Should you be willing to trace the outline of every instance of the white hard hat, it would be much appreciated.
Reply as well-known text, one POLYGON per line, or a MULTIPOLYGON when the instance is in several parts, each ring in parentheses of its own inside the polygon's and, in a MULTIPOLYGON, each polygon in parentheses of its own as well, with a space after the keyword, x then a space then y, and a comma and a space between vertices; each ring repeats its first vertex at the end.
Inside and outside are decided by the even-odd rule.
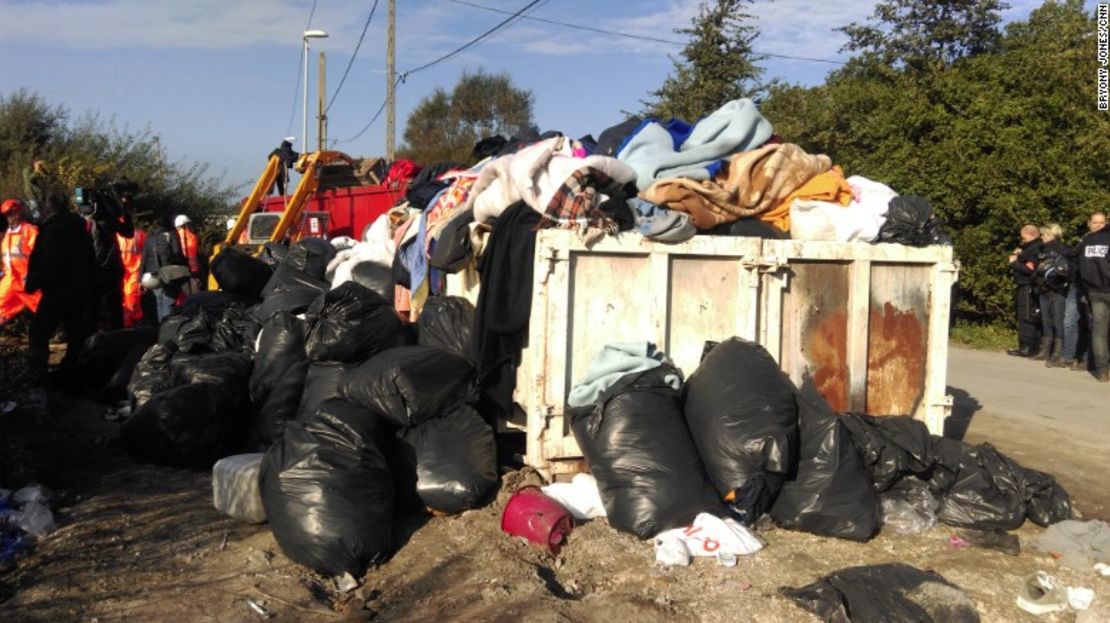
POLYGON ((232 230, 235 226, 236 222, 237 222, 235 218, 228 218, 226 222, 226 226, 228 230, 232 230))
POLYGON ((156 289, 161 287, 162 285, 159 279, 153 273, 144 273, 141 277, 141 286, 148 289, 156 289))
POLYGON ((174 222, 174 227, 177 228, 184 226, 184 225, 192 222, 187 215, 181 214, 175 217, 174 222))

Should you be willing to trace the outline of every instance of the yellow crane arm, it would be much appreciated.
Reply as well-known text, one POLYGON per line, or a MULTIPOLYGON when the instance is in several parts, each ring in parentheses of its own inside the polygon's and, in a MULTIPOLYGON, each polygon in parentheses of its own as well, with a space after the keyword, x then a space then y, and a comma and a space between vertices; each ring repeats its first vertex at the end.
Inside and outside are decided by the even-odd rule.
POLYGON ((283 240, 291 227, 300 220, 306 200, 316 191, 319 184, 318 168, 335 160, 343 160, 354 166, 352 159, 344 153, 336 151, 317 151, 302 156, 296 168, 302 175, 300 181, 270 238, 271 243, 283 240))
POLYGON ((257 209, 262 199, 268 194, 276 179, 281 163, 279 156, 272 154, 263 172, 242 207, 233 227, 228 233, 224 241, 224 246, 230 246, 236 243, 249 222, 249 218, 257 209))

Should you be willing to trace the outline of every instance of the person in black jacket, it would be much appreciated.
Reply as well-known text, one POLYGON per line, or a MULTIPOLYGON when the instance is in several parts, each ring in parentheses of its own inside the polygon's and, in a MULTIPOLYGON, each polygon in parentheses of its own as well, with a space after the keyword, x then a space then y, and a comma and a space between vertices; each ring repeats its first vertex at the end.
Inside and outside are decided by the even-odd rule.
POLYGON ((1031 358, 1037 360, 1058 361, 1063 354, 1064 320, 1066 309, 1066 295, 1069 284, 1069 275, 1067 257, 1069 251, 1062 241, 1062 227, 1058 224, 1052 223, 1040 228, 1042 244, 1033 278, 1039 297, 1042 325, 1042 336, 1039 349, 1031 358))
POLYGON ((64 378, 74 381, 72 374, 90 328, 87 319, 87 310, 91 300, 91 287, 94 281, 95 257, 92 241, 83 219, 69 209, 67 196, 60 194, 52 194, 47 197, 42 210, 44 217, 35 246, 30 256, 26 286, 28 293, 42 291, 40 306, 31 323, 29 330, 30 369, 37 383, 42 383, 45 379, 49 353, 49 341, 60 324, 64 327, 67 342, 66 353, 61 364, 64 378))
POLYGON ((134 237, 134 227, 128 207, 129 197, 126 193, 118 193, 114 190, 98 193, 92 205, 79 205, 79 210, 86 221, 87 231, 91 234, 95 258, 95 269, 91 293, 91 305, 88 311, 92 330, 100 329, 106 331, 117 330, 123 328, 123 297, 122 288, 124 268, 116 234, 128 239, 134 237))
POLYGON ((1015 248, 1009 259, 1009 265, 1016 285, 1015 310, 1017 320, 1019 340, 1018 348, 1006 351, 1014 356, 1030 357, 1036 352, 1040 335, 1040 320, 1038 310, 1038 298, 1033 290, 1032 277, 1041 245, 1038 228, 1031 224, 1025 224, 1020 231, 1021 246, 1015 248))
POLYGON ((1091 320, 1091 347, 1095 376, 1101 382, 1110 382, 1110 349, 1108 343, 1108 334, 1110 334, 1110 228, 1103 228, 1087 235, 1079 246, 1078 253, 1079 276, 1085 287, 1090 306, 1091 320))
POLYGON ((170 216, 167 215, 160 219, 148 236, 142 252, 142 259, 140 267, 141 285, 152 291, 156 302, 157 316, 159 322, 172 313, 172 308, 180 291, 180 285, 173 283, 167 283, 161 277, 165 275, 161 269, 172 266, 186 267, 187 261, 184 256, 170 216))
POLYGON ((273 150, 269 155, 270 157, 277 156, 279 159, 279 167, 274 185, 270 190, 276 188, 280 196, 285 196, 289 173, 289 169, 293 168, 300 154, 293 149, 291 141, 288 137, 287 139, 283 140, 279 147, 273 150))
MULTIPOLYGON (((1090 351, 1091 320, 1088 299, 1082 279, 1073 278, 1067 296, 1064 325, 1064 356, 1058 367, 1068 367, 1074 371, 1087 371, 1089 367, 1090 351)), ((1106 214, 1100 211, 1091 214, 1086 223, 1088 231, 1084 235, 1101 230, 1106 224, 1106 214)), ((1079 250, 1082 245, 1082 239, 1070 251, 1068 256, 1073 268, 1073 274, 1078 276, 1078 264, 1079 250)))

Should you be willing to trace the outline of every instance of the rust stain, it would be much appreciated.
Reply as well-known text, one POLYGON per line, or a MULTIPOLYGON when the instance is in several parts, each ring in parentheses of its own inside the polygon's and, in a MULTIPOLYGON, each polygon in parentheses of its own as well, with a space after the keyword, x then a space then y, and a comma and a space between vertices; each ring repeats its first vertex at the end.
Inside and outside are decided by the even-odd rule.
POLYGON ((847 411, 849 407, 848 393, 849 387, 847 357, 848 330, 847 313, 844 309, 821 314, 819 310, 815 310, 815 317, 811 319, 809 328, 806 333, 808 338, 807 347, 807 358, 814 373, 814 381, 818 390, 836 411, 847 411))
POLYGON ((927 350, 925 323, 913 310, 899 310, 886 301, 881 310, 872 305, 870 316, 868 357, 867 412, 874 415, 912 415, 923 393, 927 350))

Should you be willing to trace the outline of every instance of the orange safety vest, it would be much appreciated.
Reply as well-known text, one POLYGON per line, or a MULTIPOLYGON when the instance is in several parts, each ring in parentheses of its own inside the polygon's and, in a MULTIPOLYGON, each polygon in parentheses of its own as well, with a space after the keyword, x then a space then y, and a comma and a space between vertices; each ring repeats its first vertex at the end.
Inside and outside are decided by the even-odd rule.
POLYGON ((25 281, 28 271, 29 259, 37 237, 38 229, 34 224, 24 222, 19 226, 18 231, 8 230, 0 241, 0 256, 2 275, 0 279, 0 325, 13 318, 26 308, 36 313, 43 293, 28 294, 25 290, 25 281))
POLYGON ((129 239, 117 233, 116 237, 119 248, 124 269, 122 289, 123 295, 123 321, 124 327, 130 327, 137 326, 143 318, 141 299, 142 294, 140 282, 141 276, 142 252, 146 242, 146 232, 136 228, 133 237, 129 239))
POLYGON ((199 274, 199 268, 198 253, 199 249, 197 236, 192 232, 184 228, 179 228, 177 232, 182 252, 187 261, 190 272, 194 275, 199 274))

